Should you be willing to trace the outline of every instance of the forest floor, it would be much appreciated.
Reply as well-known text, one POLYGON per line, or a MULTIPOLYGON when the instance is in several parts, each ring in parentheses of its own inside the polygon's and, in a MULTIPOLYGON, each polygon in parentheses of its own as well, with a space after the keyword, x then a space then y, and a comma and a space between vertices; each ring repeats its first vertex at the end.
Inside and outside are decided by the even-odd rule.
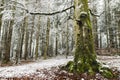
MULTIPOLYGON (((67 71, 63 70, 62 71, 59 67, 66 64, 68 61, 73 60, 73 57, 71 56, 70 55, 67 59, 63 56, 58 56, 58 57, 45 60, 39 60, 31 63, 25 64, 14 66, 12 66, 0 67, 0 80, 89 80, 84 78, 87 77, 85 76, 90 77, 85 74, 85 73, 81 75, 78 78, 78 75, 74 75, 73 73, 68 73, 67 71)), ((103 64, 103 66, 109 67, 116 70, 116 68, 119 72, 120 70, 120 56, 98 56, 98 61, 103 64)), ((120 80, 120 79, 107 79, 103 78, 100 74, 95 74, 97 75, 93 77, 96 77, 96 80, 120 80)))

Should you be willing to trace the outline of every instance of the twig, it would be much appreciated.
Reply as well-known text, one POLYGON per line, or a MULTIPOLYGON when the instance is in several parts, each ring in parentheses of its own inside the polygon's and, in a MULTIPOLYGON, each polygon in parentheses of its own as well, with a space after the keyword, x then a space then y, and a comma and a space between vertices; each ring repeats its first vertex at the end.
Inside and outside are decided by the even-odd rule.
POLYGON ((100 17, 105 11, 104 10, 101 14, 97 15, 99 14, 94 14, 91 9, 87 9, 89 10, 91 15, 94 16, 100 17))

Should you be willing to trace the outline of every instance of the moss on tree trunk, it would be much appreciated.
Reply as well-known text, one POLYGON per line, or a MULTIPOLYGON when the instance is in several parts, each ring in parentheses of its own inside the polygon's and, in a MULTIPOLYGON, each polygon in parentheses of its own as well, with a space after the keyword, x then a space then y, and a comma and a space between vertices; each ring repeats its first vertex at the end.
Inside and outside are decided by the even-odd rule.
POLYGON ((87 0, 75 0, 75 16, 76 20, 75 18, 76 22, 75 20, 75 26, 77 29, 78 30, 74 32, 78 32, 76 34, 76 48, 75 52, 74 63, 73 69, 76 73, 76 71, 79 72, 86 72, 93 73, 94 71, 98 71, 98 66, 99 66, 96 60, 96 55, 95 53, 93 41, 92 28, 89 15, 88 11, 88 7, 87 0))
POLYGON ((113 75, 110 69, 106 68, 102 68, 98 62, 96 60, 96 55, 94 47, 93 36, 92 31, 92 27, 90 19, 90 17, 88 9, 88 1, 86 0, 74 0, 75 10, 74 14, 75 18, 74 21, 75 33, 76 41, 75 39, 76 44, 76 48, 75 52, 74 61, 67 62, 69 63, 66 66, 66 67, 70 72, 79 73, 86 73, 90 74, 94 75, 93 74, 98 72, 102 74, 102 73, 104 74, 105 73, 105 75, 103 76, 108 77, 108 75, 110 74, 112 76, 109 76, 109 77, 114 76, 113 75), (102 70, 103 72, 100 71, 102 70), (104 72, 106 71, 106 73, 104 72))

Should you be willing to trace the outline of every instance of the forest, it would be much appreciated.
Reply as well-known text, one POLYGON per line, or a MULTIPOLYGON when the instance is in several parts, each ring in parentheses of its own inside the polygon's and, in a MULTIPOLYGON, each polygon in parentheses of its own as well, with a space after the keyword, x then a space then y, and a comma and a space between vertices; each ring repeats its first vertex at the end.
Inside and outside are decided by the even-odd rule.
POLYGON ((0 0, 0 80, 120 80, 120 0, 0 0))

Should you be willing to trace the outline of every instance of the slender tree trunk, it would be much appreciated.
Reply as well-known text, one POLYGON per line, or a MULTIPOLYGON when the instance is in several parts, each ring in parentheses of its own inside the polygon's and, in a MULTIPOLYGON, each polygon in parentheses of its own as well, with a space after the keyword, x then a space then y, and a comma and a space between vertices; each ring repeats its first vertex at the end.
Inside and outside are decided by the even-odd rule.
POLYGON ((109 4, 108 0, 106 0, 104 1, 105 5, 105 23, 106 29, 107 41, 107 47, 108 53, 110 51, 110 47, 109 34, 109 29, 110 25, 109 22, 110 24, 109 19, 108 17, 110 17, 108 15, 110 10, 109 9, 109 4))
POLYGON ((24 23, 25 31, 25 37, 24 35, 25 39, 25 47, 24 50, 25 48, 24 53, 24 59, 26 60, 28 57, 28 34, 29 36, 28 31, 28 18, 26 16, 25 21, 25 25, 24 23))
POLYGON ((55 54, 57 57, 58 53, 58 43, 57 32, 56 34, 56 38, 55 41, 56 39, 55 46, 55 54))
POLYGON ((22 27, 21 30, 21 40, 20 53, 20 59, 22 59, 22 57, 23 49, 21 48, 23 48, 24 40, 25 26, 24 28, 25 21, 24 19, 24 22, 22 26, 20 27, 22 27))
POLYGON ((39 43, 39 37, 40 33, 39 35, 40 31, 40 15, 39 18, 37 27, 36 38, 36 44, 35 53, 35 57, 36 61, 38 57, 38 53, 39 43))
POLYGON ((120 54, 120 21, 119 19, 118 26, 118 39, 119 43, 118 46, 118 51, 120 54))
POLYGON ((44 34, 43 30, 45 29, 42 29, 42 33, 40 34, 42 34, 41 38, 42 42, 41 47, 41 54, 43 57, 44 53, 44 34))
POLYGON ((113 27, 112 29, 111 24, 112 19, 110 11, 110 4, 109 6, 110 1, 108 0, 107 1, 107 9, 108 13, 107 14, 108 18, 107 16, 108 23, 107 21, 108 28, 109 40, 109 48, 111 54, 112 52, 111 51, 111 47, 113 50, 114 46, 114 38, 113 33, 114 35, 113 31, 113 27))
POLYGON ((49 38, 50 26, 50 19, 48 18, 47 24, 46 37, 46 43, 44 55, 44 59, 48 58, 47 57, 49 45, 49 38))
MULTIPOLYGON (((55 43, 55 56, 59 55, 58 54, 58 32, 59 20, 58 15, 56 15, 56 19, 55 26, 56 30, 55 43)), ((63 45, 64 45, 64 44, 63 43, 63 45)))
POLYGON ((100 30, 100 42, 99 46, 100 44, 100 48, 102 51, 102 34, 100 30))
MULTIPOLYGON (((98 34, 97 22, 97 18, 95 17, 93 17, 93 22, 92 26, 93 24, 93 29, 94 37, 95 49, 98 49, 99 47, 98 40, 98 36, 97 32, 98 34)), ((94 4, 93 9, 94 9, 93 12, 96 12, 96 8, 94 4)))
MULTIPOLYGON (((1 36, 1 32, 2 20, 2 15, 0 14, 0 38, 1 36)), ((0 61, 1 59, 2 54, 1 49, 1 42, 0 44, 0 61)), ((3 6, 4 2, 3 4, 3 0, 1 0, 0 7, 3 6)), ((0 13, 1 12, 3 9, 0 9, 0 13)))
POLYGON ((31 50, 32 44, 33 34, 33 30, 35 22, 34 23, 35 18, 35 14, 33 17, 32 15, 33 20, 31 29, 30 38, 29 51, 30 58, 32 58, 32 54, 31 50))
POLYGON ((69 54, 69 33, 68 22, 67 23, 67 33, 66 42, 67 40, 66 45, 66 52, 67 50, 66 55, 66 59, 69 54))
MULTIPOLYGON (((2 20, 2 14, 0 14, 0 32, 1 32, 2 20)), ((0 7, 4 5, 4 4, 3 0, 1 0, 0 7)), ((4 9, 0 8, 0 12, 4 9)))

